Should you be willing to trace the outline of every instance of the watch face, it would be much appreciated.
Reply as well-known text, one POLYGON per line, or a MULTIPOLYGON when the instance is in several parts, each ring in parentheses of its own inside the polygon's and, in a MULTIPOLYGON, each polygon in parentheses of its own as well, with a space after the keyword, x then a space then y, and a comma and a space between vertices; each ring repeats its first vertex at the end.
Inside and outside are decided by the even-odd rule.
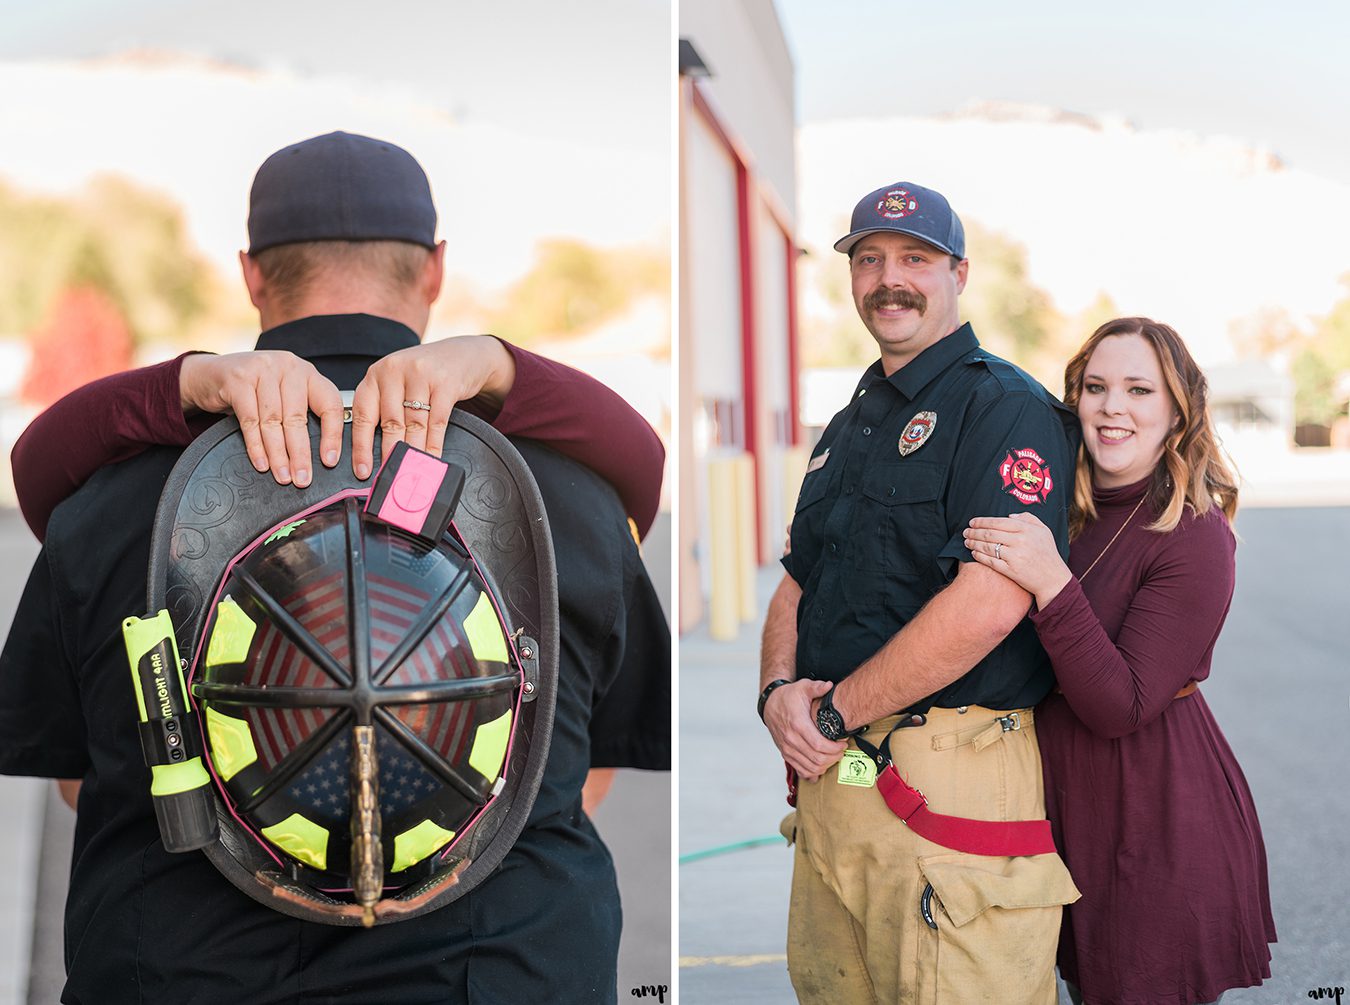
POLYGON ((819 730, 827 739, 834 740, 840 739, 844 732, 844 725, 841 715, 831 706, 822 704, 817 710, 817 725, 819 730))

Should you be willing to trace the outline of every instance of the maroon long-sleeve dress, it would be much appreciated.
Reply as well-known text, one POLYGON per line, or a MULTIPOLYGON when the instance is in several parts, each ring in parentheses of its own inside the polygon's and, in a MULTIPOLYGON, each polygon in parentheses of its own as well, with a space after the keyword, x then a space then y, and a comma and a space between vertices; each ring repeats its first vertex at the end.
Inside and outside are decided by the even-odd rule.
POLYGON ((1147 482, 1093 493, 1099 517, 1073 541, 1069 564, 1076 577, 1033 620, 1052 662, 1062 694, 1053 694, 1037 709, 1036 726, 1043 759, 1047 808, 1058 846, 1083 897, 1065 912, 1058 959, 1063 978, 1079 986, 1088 1005, 1184 1005, 1211 1001, 1226 989, 1256 985, 1270 976, 1268 943, 1275 941, 1264 846, 1253 800, 1241 770, 1200 691, 1173 700, 1186 683, 1208 679, 1215 640, 1227 615, 1234 584, 1234 538, 1225 516, 1215 508, 1201 518, 1188 509, 1177 529, 1164 535, 1144 529, 1157 517, 1146 501, 1082 583, 1081 578, 1145 495, 1147 482))
MULTIPOLYGON (((152 445, 185 446, 221 417, 210 413, 186 419, 180 406, 179 375, 184 356, 164 363, 103 378, 69 394, 36 418, 16 443, 11 457, 19 507, 34 534, 42 540, 51 511, 102 466, 132 457, 152 445)), ((651 528, 659 506, 664 449, 654 430, 614 391, 588 375, 503 342, 515 359, 516 380, 500 411, 494 414, 473 402, 462 403, 463 409, 491 423, 501 434, 536 439, 595 470, 615 488, 642 536, 651 528)))

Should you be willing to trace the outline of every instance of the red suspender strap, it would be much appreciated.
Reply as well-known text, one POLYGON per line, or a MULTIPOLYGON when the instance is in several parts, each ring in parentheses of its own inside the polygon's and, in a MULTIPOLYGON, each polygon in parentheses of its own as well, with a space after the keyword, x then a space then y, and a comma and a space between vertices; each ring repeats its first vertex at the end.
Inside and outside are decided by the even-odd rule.
POLYGON ((999 822, 940 815, 929 810, 925 796, 901 779, 893 764, 889 764, 878 774, 876 784, 889 808, 918 835, 934 843, 953 850, 978 855, 1001 856, 1026 856, 1056 852, 1048 820, 999 822))

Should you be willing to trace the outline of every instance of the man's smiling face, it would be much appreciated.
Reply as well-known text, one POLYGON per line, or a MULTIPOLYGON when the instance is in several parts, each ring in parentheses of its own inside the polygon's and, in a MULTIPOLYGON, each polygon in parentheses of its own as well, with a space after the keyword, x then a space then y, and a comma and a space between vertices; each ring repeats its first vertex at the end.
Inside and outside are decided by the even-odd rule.
POLYGON ((854 246, 850 260, 852 294, 860 317, 879 345, 884 370, 889 375, 958 327, 960 319, 956 301, 966 282, 968 261, 953 263, 952 257, 920 239, 897 233, 876 233, 867 235, 854 246))

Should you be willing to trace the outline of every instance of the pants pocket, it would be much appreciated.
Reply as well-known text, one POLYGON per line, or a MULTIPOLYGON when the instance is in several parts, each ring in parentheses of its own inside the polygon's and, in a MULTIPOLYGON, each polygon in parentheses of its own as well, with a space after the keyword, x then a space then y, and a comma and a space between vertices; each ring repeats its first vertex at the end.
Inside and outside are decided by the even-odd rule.
POLYGON ((952 853, 919 858, 919 868, 929 888, 918 908, 925 917, 919 928, 919 965, 920 1001, 946 1005, 986 1002, 1005 1005, 1054 1005, 1057 1000, 1054 967, 1063 905, 1076 901, 1080 895, 1060 857, 1056 854, 1003 858, 952 853))

